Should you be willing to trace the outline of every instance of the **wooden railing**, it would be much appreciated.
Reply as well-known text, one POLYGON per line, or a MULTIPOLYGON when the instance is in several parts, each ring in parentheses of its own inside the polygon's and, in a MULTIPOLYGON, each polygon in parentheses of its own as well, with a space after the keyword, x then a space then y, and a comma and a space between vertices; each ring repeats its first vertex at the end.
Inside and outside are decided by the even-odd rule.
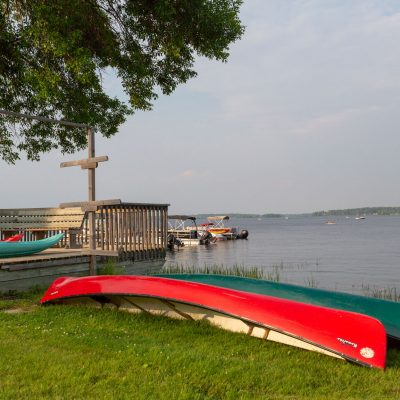
POLYGON ((17 233, 24 233, 23 240, 28 241, 39 240, 57 233, 65 233, 64 238, 59 242, 60 247, 74 247, 76 234, 81 232, 84 220, 86 216, 86 212, 79 207, 73 208, 38 208, 16 209, 0 209, 0 241, 17 233))
MULTIPOLYGON (((160 258, 165 256, 167 232, 167 221, 168 205, 123 203, 118 205, 99 206, 96 215, 96 249, 110 251, 118 251, 121 259, 130 259, 143 260, 160 258)), ((88 244, 88 224, 86 219, 84 225, 84 245, 88 244)))
MULTIPOLYGON (((99 205, 95 214, 96 240, 96 250, 102 250, 106 252, 118 252, 120 260, 150 260, 164 258, 167 244, 167 222, 168 204, 121 203, 117 204, 99 205)), ((38 233, 42 232, 40 238, 49 236, 56 233, 64 232, 66 236, 60 247, 70 246, 71 234, 65 229, 54 225, 53 221, 46 222, 41 215, 41 228, 31 216, 29 221, 15 228, 0 222, 0 240, 11 233, 24 232, 24 240, 35 240, 39 238, 38 233)), ((89 247, 89 225, 86 211, 81 229, 74 234, 74 247, 80 247, 84 249, 89 247)), ((31 214, 33 209, 13 209, 12 213, 8 210, 3 210, 7 218, 8 214, 13 215, 28 210, 31 214)))

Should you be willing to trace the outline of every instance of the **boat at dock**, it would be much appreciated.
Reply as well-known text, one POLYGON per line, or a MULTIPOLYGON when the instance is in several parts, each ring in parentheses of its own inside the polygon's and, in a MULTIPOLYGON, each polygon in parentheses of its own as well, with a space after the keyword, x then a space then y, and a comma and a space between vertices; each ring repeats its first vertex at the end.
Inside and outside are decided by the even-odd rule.
POLYGON ((229 216, 207 216, 208 223, 202 225, 206 227, 208 232, 209 232, 213 235, 222 235, 228 240, 233 240, 237 238, 238 228, 236 227, 226 227, 223 222, 229 220, 229 216))
POLYGON ((205 230, 213 234, 214 235, 219 235, 226 234, 231 232, 231 228, 215 228, 213 223, 205 223, 199 225, 199 230, 205 230))
POLYGON ((173 249, 175 247, 191 246, 206 245, 215 242, 215 240, 209 232, 199 229, 197 225, 195 216, 181 215, 168 215, 168 235, 167 240, 169 249, 173 249))
POLYGON ((220 237, 221 234, 226 240, 247 239, 248 235, 249 234, 247 230, 242 230, 240 233, 238 227, 228 227, 223 223, 231 218, 228 216, 210 216, 206 218, 208 222, 203 224, 199 225, 199 229, 207 230, 209 232, 213 235, 219 237, 219 240, 225 240, 220 237))
POLYGON ((160 277, 138 276, 90 276, 81 278, 65 277, 55 280, 40 301, 42 305, 84 303, 103 307, 107 306, 131 312, 144 312, 178 319, 197 320, 204 320, 221 328, 259 338, 279 342, 343 359, 369 367, 385 368, 386 358, 386 334, 383 325, 377 320, 368 316, 341 310, 332 309, 279 298, 199 283, 160 277))
POLYGON ((198 274, 164 274, 159 276, 199 283, 259 294, 265 295, 326 307, 364 314, 377 319, 382 322, 385 327, 388 337, 396 341, 400 341, 400 303, 341 292, 335 292, 321 289, 311 288, 291 284, 275 282, 259 279, 246 278, 233 276, 198 274))
POLYGON ((57 234, 45 239, 34 241, 21 242, 17 241, 11 242, 0 242, 0 258, 7 258, 23 256, 34 254, 38 253, 51 247, 55 245, 65 236, 62 232, 61 234, 57 234))

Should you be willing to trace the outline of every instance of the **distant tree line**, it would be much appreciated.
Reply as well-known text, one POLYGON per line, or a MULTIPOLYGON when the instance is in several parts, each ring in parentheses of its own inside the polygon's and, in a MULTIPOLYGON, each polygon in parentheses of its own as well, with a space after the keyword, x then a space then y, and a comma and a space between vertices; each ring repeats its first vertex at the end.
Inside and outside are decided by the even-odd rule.
MULTIPOLYGON (((318 212, 299 214, 288 214, 292 216, 353 216, 376 215, 400 215, 400 207, 364 207, 362 208, 343 209, 316 211, 318 212)), ((245 213, 218 213, 216 214, 197 214, 196 217, 200 219, 202 218, 205 219, 210 216, 214 216, 227 215, 231 217, 242 218, 280 218, 285 216, 286 214, 270 213, 263 214, 245 213)))
POLYGON ((217 214, 197 214, 196 217, 199 218, 206 218, 210 216, 215 216, 228 215, 229 217, 242 218, 278 218, 284 216, 281 214, 276 214, 272 213, 266 214, 254 214, 248 213, 250 214, 242 213, 221 213, 217 214))
POLYGON ((362 208, 342 209, 338 210, 334 210, 320 211, 312 213, 313 216, 347 216, 370 215, 400 215, 400 207, 364 207, 362 208))

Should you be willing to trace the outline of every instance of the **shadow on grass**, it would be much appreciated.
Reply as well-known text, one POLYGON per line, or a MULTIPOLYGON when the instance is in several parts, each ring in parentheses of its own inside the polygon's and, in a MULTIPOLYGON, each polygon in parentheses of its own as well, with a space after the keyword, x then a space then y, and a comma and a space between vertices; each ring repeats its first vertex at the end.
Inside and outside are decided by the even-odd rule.
POLYGON ((389 340, 388 344, 387 359, 387 368, 398 370, 400 370, 400 341, 389 340))
POLYGON ((0 311, 18 308, 30 308, 37 305, 40 299, 45 291, 45 288, 41 287, 35 287, 30 290, 25 292, 15 291, 11 291, 0 293, 0 311))

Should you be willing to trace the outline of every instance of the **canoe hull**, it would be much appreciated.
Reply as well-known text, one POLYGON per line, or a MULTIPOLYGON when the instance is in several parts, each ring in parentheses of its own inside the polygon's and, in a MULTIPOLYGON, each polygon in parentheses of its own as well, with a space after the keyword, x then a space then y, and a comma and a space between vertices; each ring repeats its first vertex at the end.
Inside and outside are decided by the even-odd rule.
POLYGON ((138 312, 142 311, 174 317, 195 320, 204 319, 222 328, 315 351, 352 361, 366 366, 384 368, 386 356, 386 334, 381 322, 363 315, 309 305, 273 297, 241 292, 213 286, 164 278, 136 276, 96 276, 80 278, 59 278, 50 287, 41 300, 42 304, 89 302, 96 304, 109 304, 123 310, 138 312))
POLYGON ((6 258, 24 256, 34 254, 40 252, 49 248, 55 245, 63 238, 64 234, 61 233, 42 240, 23 242, 0 242, 0 258, 6 258))
POLYGON ((296 285, 269 281, 258 279, 245 278, 232 276, 197 274, 162 274, 157 276, 179 279, 238 290, 253 293, 272 296, 319 306, 344 310, 368 315, 381 321, 385 327, 388 336, 400 342, 400 303, 345 293, 305 287, 296 285))

